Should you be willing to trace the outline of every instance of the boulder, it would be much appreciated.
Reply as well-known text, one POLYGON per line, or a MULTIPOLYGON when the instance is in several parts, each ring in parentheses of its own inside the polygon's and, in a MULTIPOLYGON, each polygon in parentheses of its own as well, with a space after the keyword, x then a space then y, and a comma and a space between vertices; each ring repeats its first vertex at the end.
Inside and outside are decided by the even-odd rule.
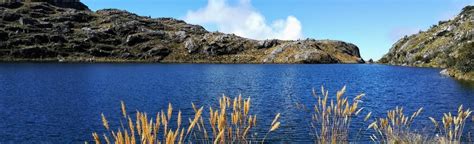
POLYGON ((23 48, 15 51, 11 54, 16 57, 29 58, 41 58, 56 57, 57 53, 49 50, 45 47, 32 46, 32 47, 23 48))
POLYGON ((176 32, 175 32, 173 36, 175 36, 172 38, 178 41, 181 42, 185 40, 187 36, 185 31, 178 31, 176 32))
POLYGON ((197 45, 192 38, 188 38, 184 43, 184 47, 188 50, 188 54, 189 52, 190 54, 196 52, 198 50, 198 46, 197 45))
POLYGON ((0 41, 5 41, 9 39, 9 34, 7 32, 1 31, 0 32, 0 41))
POLYGON ((234 45, 219 43, 212 43, 205 46, 204 45, 204 49, 203 49, 205 54, 213 56, 218 55, 231 54, 235 54, 238 52, 243 50, 244 49, 243 45, 234 45))
POLYGON ((3 12, 2 19, 5 21, 15 21, 20 19, 21 15, 14 13, 7 12, 3 12))
POLYGON ((369 64, 370 64, 374 63, 373 59, 370 59, 366 62, 369 64))
POLYGON ((40 23, 36 25, 36 27, 41 28, 52 28, 53 26, 51 23, 47 22, 40 22, 40 23))
POLYGON ((46 34, 35 34, 37 35, 33 35, 31 39, 33 39, 36 44, 40 44, 49 43, 49 36, 46 34))
POLYGON ((270 40, 259 41, 258 46, 258 48, 268 48, 278 45, 278 40, 274 39, 270 40))
POLYGON ((449 69, 444 69, 440 71, 440 74, 446 76, 451 77, 454 76, 450 74, 448 70, 449 69))
POLYGON ((89 54, 93 56, 100 57, 106 57, 111 55, 111 52, 99 49, 100 48, 92 48, 88 50, 89 54))
POLYGON ((143 34, 134 34, 127 36, 125 43, 130 46, 136 45, 136 44, 145 42, 150 40, 150 38, 143 34))
POLYGON ((22 25, 37 25, 40 23, 35 19, 30 18, 22 17, 19 19, 19 23, 22 25))
POLYGON ((66 43, 67 42, 66 38, 62 35, 52 35, 54 36, 50 36, 50 38, 49 38, 51 42, 58 43, 66 43))
POLYGON ((171 51, 168 49, 166 48, 157 47, 150 49, 147 53, 151 56, 167 56, 171 51))
POLYGON ((54 12, 54 8, 50 5, 46 3, 31 3, 31 6, 29 8, 36 11, 43 13, 47 13, 52 14, 50 13, 54 12))
POLYGON ((21 3, 0 3, 0 7, 2 7, 12 9, 16 9, 21 7, 25 4, 21 3))
POLYGON ((33 12, 29 14, 31 15, 30 16, 33 18, 43 18, 48 16, 44 13, 38 12, 33 12))
POLYGON ((294 57, 297 62, 304 63, 336 63, 339 61, 337 60, 327 53, 317 50, 313 50, 315 51, 305 51, 299 54, 296 54, 294 57))

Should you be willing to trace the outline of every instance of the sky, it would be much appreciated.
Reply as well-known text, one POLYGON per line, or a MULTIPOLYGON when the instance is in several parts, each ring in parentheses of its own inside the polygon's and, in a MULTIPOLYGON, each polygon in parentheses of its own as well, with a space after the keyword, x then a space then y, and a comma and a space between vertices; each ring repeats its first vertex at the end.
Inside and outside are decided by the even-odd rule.
POLYGON ((260 40, 272 38, 293 40, 310 38, 340 40, 355 44, 359 47, 362 58, 377 60, 383 56, 399 38, 425 30, 442 20, 449 20, 458 14, 464 6, 474 5, 474 0, 80 0, 94 10, 109 8, 114 8, 126 10, 143 16, 160 17, 171 17, 184 20, 189 23, 202 25, 208 30, 235 34, 241 36, 260 40))

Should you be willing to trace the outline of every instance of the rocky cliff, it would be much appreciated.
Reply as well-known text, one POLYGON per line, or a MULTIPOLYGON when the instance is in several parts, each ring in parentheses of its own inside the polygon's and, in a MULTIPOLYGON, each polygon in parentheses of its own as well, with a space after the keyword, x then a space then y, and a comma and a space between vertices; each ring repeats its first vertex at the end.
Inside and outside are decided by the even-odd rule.
POLYGON ((432 26, 429 30, 420 32, 410 36, 406 36, 395 43, 386 55, 379 60, 380 63, 384 63, 396 65, 416 66, 425 67, 431 67, 448 68, 442 71, 442 73, 461 79, 474 80, 474 43, 473 39, 474 33, 474 6, 468 6, 463 8, 462 12, 452 20, 445 21, 441 21, 436 25, 432 26))
POLYGON ((140 16, 126 11, 114 9, 106 9, 93 12, 84 7, 80 8, 70 8, 60 7, 46 3, 36 2, 34 3, 14 3, 0 4, 0 61, 39 61, 88 62, 140 62, 189 63, 359 63, 363 62, 360 56, 358 47, 352 44, 340 41, 307 39, 295 41, 267 40, 258 41, 241 37, 235 35, 216 32, 209 32, 200 26, 188 24, 183 21, 170 18, 153 18, 140 16))

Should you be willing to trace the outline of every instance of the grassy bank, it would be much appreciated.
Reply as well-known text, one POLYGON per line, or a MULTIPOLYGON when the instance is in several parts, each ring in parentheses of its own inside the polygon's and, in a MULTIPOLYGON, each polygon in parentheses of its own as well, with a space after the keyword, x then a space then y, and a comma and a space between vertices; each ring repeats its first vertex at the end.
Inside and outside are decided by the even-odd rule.
MULTIPOLYGON (((264 143, 268 136, 285 124, 280 122, 280 113, 275 114, 269 125, 267 133, 260 135, 252 135, 253 131, 260 126, 257 115, 252 114, 251 99, 240 96, 233 98, 224 96, 219 99, 219 107, 215 108, 211 107, 207 108, 192 105, 195 115, 187 119, 181 116, 181 111, 174 109, 170 103, 168 109, 160 111, 153 116, 146 113, 137 111, 135 115, 127 114, 125 103, 121 103, 122 115, 119 128, 111 128, 106 116, 102 114, 102 122, 107 132, 102 134, 92 133, 95 143, 117 143, 121 144, 146 143, 258 143, 264 143), (177 112, 177 117, 172 116, 177 112)), ((370 139, 376 143, 404 144, 433 143, 445 144, 472 143, 472 138, 464 130, 465 124, 474 122, 471 109, 465 109, 461 104, 455 113, 444 113, 442 117, 420 117, 425 109, 421 108, 411 114, 405 113, 403 107, 396 107, 392 110, 387 111, 386 117, 372 117, 372 112, 364 110, 361 100, 364 98, 364 94, 357 95, 352 100, 344 95, 346 88, 344 87, 336 93, 336 97, 331 98, 328 91, 321 87, 320 94, 313 90, 313 95, 317 102, 313 106, 311 113, 311 128, 316 133, 312 140, 316 143, 343 143, 358 142, 348 138, 361 134, 350 132, 350 128, 354 123, 352 119, 363 113, 365 131, 371 134, 370 139), (419 119, 428 119, 433 123, 430 129, 434 129, 434 133, 422 132, 412 127, 419 119)))

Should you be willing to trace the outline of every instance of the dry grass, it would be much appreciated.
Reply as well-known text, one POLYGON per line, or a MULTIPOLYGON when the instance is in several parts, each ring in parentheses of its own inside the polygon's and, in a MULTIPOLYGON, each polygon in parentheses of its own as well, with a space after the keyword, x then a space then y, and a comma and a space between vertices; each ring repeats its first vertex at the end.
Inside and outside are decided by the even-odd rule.
POLYGON ((376 133, 369 137, 375 142, 384 143, 393 143, 408 144, 427 143, 428 141, 425 136, 416 133, 411 130, 411 126, 416 118, 419 116, 423 109, 424 108, 419 109, 410 116, 405 115, 403 112, 403 108, 396 107, 394 110, 389 110, 387 113, 387 117, 383 118, 379 118, 370 124, 368 128, 374 130, 376 133))
POLYGON ((433 123, 438 131, 438 136, 437 140, 441 143, 460 143, 463 133, 464 127, 470 116, 472 112, 470 109, 464 110, 462 105, 458 108, 457 115, 457 116, 453 115, 449 112, 450 113, 444 113, 443 117, 441 119, 441 123, 440 123, 435 119, 431 117, 428 118, 433 122, 433 123))
MULTIPOLYGON (((432 143, 447 144, 455 144, 462 143, 463 130, 465 125, 469 118, 472 112, 468 109, 464 110, 462 104, 457 111, 458 115, 456 117, 450 113, 444 113, 444 115, 441 119, 441 124, 433 118, 429 116, 429 118, 433 123, 436 129, 437 133, 435 136, 430 136, 423 133, 418 133, 412 130, 410 127, 413 123, 416 117, 418 117, 422 111, 422 108, 415 112, 409 117, 403 114, 403 108, 398 108, 398 107, 393 110, 388 111, 386 118, 380 118, 369 125, 368 129, 372 129, 376 132, 370 138, 375 142, 381 143, 412 144, 432 143)), ((466 138, 470 139, 470 134, 468 134, 466 138)))
POLYGON ((349 134, 349 128, 353 116, 357 115, 361 112, 362 108, 359 108, 359 103, 360 99, 365 95, 361 94, 357 96, 350 102, 347 97, 343 97, 346 87, 344 86, 341 90, 337 92, 336 100, 328 100, 328 91, 325 91, 324 87, 321 87, 321 95, 317 95, 317 94, 313 88, 313 96, 317 99, 317 103, 314 107, 314 112, 315 112, 312 116, 312 126, 316 134, 316 143, 346 143, 350 141, 348 140, 349 134))
MULTIPOLYGON (((215 109, 209 107, 209 117, 206 123, 203 117, 204 107, 197 108, 193 103, 192 106, 195 113, 193 118, 188 118, 188 123, 184 123, 181 115, 181 111, 178 111, 177 117, 173 119, 173 112, 176 112, 170 103, 168 109, 157 113, 155 117, 149 117, 147 113, 137 111, 135 116, 128 115, 125 104, 121 103, 122 116, 121 121, 121 127, 115 130, 111 128, 104 114, 101 115, 103 125, 108 132, 101 135, 94 133, 92 135, 96 144, 106 143, 127 144, 134 144, 138 143, 147 144, 167 144, 196 142, 197 143, 250 143, 253 139, 249 136, 252 131, 257 125, 257 116, 250 113, 251 98, 243 99, 241 95, 233 99, 223 95, 219 100, 219 108, 215 109)), ((272 122, 271 126, 262 141, 264 140, 269 133, 278 129, 280 125, 279 118, 280 114, 277 114, 272 122)))
MULTIPOLYGON (((281 123, 279 121, 280 113, 276 114, 266 134, 262 137, 258 137, 252 133, 257 124, 257 116, 251 113, 251 102, 250 98, 243 99, 241 95, 232 99, 226 96, 222 96, 219 100, 219 107, 215 108, 209 107, 209 111, 205 111, 203 107, 196 107, 193 103, 194 117, 190 118, 186 122, 181 115, 181 111, 175 111, 170 103, 168 109, 157 113, 155 117, 150 117, 145 113, 137 111, 135 116, 128 115, 124 102, 121 103, 122 116, 120 121, 121 127, 114 129, 111 128, 104 114, 101 115, 103 125, 108 132, 101 135, 94 133, 92 135, 96 143, 136 144, 137 143, 147 144, 194 143, 264 143, 268 134, 280 128, 281 123), (209 117, 204 118, 202 114, 207 112, 209 117), (173 112, 177 112, 177 116, 173 117, 173 112)), ((432 135, 413 130, 412 126, 423 110, 422 107, 410 115, 405 115, 404 110, 401 106, 387 112, 386 117, 376 118, 368 125, 368 130, 373 130, 373 134, 370 137, 374 143, 407 144, 438 143, 443 144, 455 144, 465 142, 472 142, 471 134, 464 135, 465 139, 462 139, 464 127, 468 121, 474 122, 474 116, 471 116, 472 111, 469 109, 465 110, 462 105, 457 109, 457 114, 445 113, 439 122, 434 117, 429 117, 436 129, 436 134, 432 135)), ((314 138, 315 143, 349 143, 350 127, 353 117, 359 115, 363 109, 359 105, 360 101, 365 94, 361 94, 350 100, 344 96, 346 86, 337 92, 335 99, 330 99, 328 91, 321 87, 321 93, 319 96, 313 88, 313 96, 317 99, 312 116, 311 126, 316 134, 314 138)), ((363 118, 365 122, 371 120, 372 112, 368 112, 363 118)))

